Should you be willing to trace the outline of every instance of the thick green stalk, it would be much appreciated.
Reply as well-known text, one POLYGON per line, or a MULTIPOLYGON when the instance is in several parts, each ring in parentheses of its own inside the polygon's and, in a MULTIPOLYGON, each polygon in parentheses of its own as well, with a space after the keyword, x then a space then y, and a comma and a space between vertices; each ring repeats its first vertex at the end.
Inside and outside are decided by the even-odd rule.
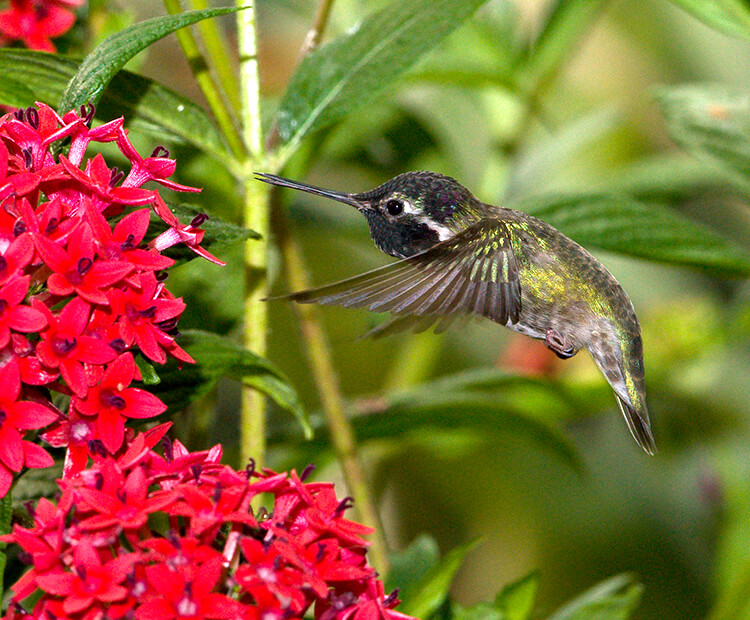
MULTIPOLYGON (((230 53, 227 46, 225 37, 221 35, 215 19, 207 19, 197 23, 207 55, 224 94, 235 112, 239 112, 241 105, 239 86, 230 53)), ((206 0, 192 0, 191 4, 194 9, 208 9, 212 5, 206 0)))
MULTIPOLYGON (((246 166, 243 182, 244 195, 243 218, 245 227, 261 234, 261 240, 248 240, 245 251, 244 304, 243 319, 245 347, 262 356, 266 355, 267 306, 261 299, 267 296, 267 282, 266 277, 269 230, 269 186, 254 180, 251 175, 252 170, 264 157, 260 110, 260 89, 258 68, 255 5, 241 0, 237 0, 237 6, 248 7, 237 13, 241 107, 242 138, 250 156, 246 166)), ((253 457, 259 466, 265 457, 266 401, 261 394, 249 386, 243 384, 242 393, 241 438, 241 456, 243 460, 253 457)))
MULTIPOLYGON (((212 112, 233 156, 239 160, 243 159, 245 153, 242 142, 237 136, 237 132, 231 116, 223 100, 221 91, 208 70, 207 64, 200 51, 195 38, 189 28, 182 28, 175 33, 193 74, 212 112)), ((178 0, 164 0, 164 4, 169 14, 177 14, 183 12, 178 0)))

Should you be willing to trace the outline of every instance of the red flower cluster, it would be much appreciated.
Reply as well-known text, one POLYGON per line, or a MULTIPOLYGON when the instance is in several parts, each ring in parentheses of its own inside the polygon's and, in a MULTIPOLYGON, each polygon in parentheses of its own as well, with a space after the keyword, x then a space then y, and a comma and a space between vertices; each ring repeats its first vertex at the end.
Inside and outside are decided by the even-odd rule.
POLYGON ((10 8, 0 12, 0 37, 10 41, 21 40, 27 48, 50 52, 55 52, 56 48, 50 39, 59 37, 72 28, 75 21, 75 15, 68 10, 83 4, 84 0, 10 0, 10 8))
POLYGON ((384 597, 383 587, 365 558, 367 527, 343 518, 351 500, 338 500, 330 483, 304 483, 305 475, 237 470, 220 463, 221 449, 190 453, 180 443, 166 443, 163 457, 153 449, 166 432, 167 424, 137 436, 120 457, 96 457, 93 467, 59 483, 62 493, 57 504, 41 498, 33 514, 33 528, 15 526, 12 533, 0 539, 18 544, 31 568, 12 588, 14 597, 5 619, 62 618, 86 620, 133 618, 138 620, 261 619, 296 620, 312 607, 318 620, 406 620, 410 617, 393 610, 397 603, 396 593, 384 597), (272 511, 261 508, 254 513, 250 504, 261 496, 274 499, 272 511), (31 612, 20 607, 24 598, 36 593, 31 612))
POLYGON ((51 466, 52 458, 40 447, 23 438, 28 430, 47 429, 41 436, 54 446, 68 446, 65 475, 84 468, 90 452, 117 452, 123 444, 126 419, 155 417, 166 409, 157 397, 130 385, 140 377, 132 352, 137 350, 155 363, 164 363, 169 355, 185 363, 194 361, 175 341, 175 327, 185 305, 168 292, 158 272, 174 263, 159 251, 182 240, 202 256, 220 262, 198 246, 204 232, 194 223, 182 227, 156 191, 140 187, 149 180, 179 191, 199 191, 165 180, 174 172, 175 163, 161 147, 145 160, 136 153, 119 119, 91 129, 92 109, 59 117, 50 107, 42 104, 0 118, 0 386, 0 498, 6 494, 16 473, 24 467, 51 466), (91 142, 114 142, 132 164, 128 175, 108 167, 100 153, 86 161, 85 152, 91 142), (150 218, 149 205, 170 227, 147 246, 143 244, 150 218), (66 412, 56 409, 49 397, 51 391, 71 397, 66 412), (62 141, 69 141, 67 156, 52 154, 62 141), (130 211, 112 228, 107 219, 125 212, 130 211))

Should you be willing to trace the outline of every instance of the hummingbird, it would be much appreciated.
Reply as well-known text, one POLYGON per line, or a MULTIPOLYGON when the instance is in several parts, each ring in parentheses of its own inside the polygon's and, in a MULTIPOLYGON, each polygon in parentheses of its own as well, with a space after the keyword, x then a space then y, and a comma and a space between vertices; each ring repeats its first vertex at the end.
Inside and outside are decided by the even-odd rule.
POLYGON ((560 358, 567 359, 586 348, 612 388, 629 429, 637 443, 651 456, 656 452, 645 399, 643 349, 640 325, 629 297, 611 273, 591 253, 547 223, 523 212, 482 202, 455 179, 432 171, 405 172, 367 192, 345 193, 317 187, 271 174, 256 173, 257 180, 317 195, 353 206, 366 218, 372 240, 381 251, 400 260, 329 285, 293 293, 284 297, 302 303, 316 303, 365 308, 377 312, 390 312, 393 318, 373 331, 375 336, 411 329, 419 332, 434 326, 436 333, 444 330, 454 319, 479 315, 542 342, 560 358))

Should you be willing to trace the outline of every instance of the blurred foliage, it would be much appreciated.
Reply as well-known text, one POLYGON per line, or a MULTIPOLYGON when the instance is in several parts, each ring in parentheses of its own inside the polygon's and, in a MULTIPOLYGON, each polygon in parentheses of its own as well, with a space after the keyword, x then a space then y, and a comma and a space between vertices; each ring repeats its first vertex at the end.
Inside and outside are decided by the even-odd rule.
MULTIPOLYGON (((630 293, 643 324, 648 396, 660 455, 648 459, 631 441, 606 383, 586 354, 562 363, 541 345, 486 323, 472 323, 444 334, 399 335, 380 340, 360 340, 378 318, 333 307, 323 313, 343 391, 385 514, 388 538, 401 553, 394 558, 393 585, 403 585, 404 609, 444 618, 478 619, 665 618, 750 619, 750 389, 750 210, 750 8, 740 0, 509 0, 390 3, 385 0, 336 0, 325 45, 295 68, 298 51, 314 11, 313 3, 285 0, 260 2, 260 52, 266 124, 278 132, 285 175, 346 192, 366 190, 405 170, 433 169, 456 177, 487 202, 530 210, 597 253, 630 293), (458 571, 449 597, 444 588, 458 571)), ((204 370, 160 373, 162 395, 174 394, 173 405, 201 397, 189 407, 193 448, 222 441, 231 455, 237 427, 238 388, 231 380, 250 371, 276 404, 270 426, 273 466, 302 468, 310 459, 332 476, 331 456, 292 306, 271 301, 271 363, 237 348, 242 259, 236 232, 240 200, 220 135, 189 89, 188 67, 165 52, 136 57, 144 75, 119 72, 103 95, 97 111, 103 121, 124 114, 137 144, 166 144, 178 158, 179 181, 203 187, 198 207, 227 221, 217 226, 227 250, 212 249, 230 264, 220 272, 192 260, 174 271, 169 284, 189 305, 180 327, 216 331, 218 336, 185 339, 204 370), (302 418, 309 411, 316 438, 308 442, 288 411, 302 418)), ((359 214, 313 197, 289 194, 288 212, 316 284, 352 275, 387 261, 374 249, 359 214)), ((12 105, 59 99, 81 61, 3 49, 0 100, 12 105)), ((92 20, 91 42, 73 32, 88 49, 132 18, 92 20)), ((273 256, 271 275, 279 292, 286 291, 278 258, 273 256)))

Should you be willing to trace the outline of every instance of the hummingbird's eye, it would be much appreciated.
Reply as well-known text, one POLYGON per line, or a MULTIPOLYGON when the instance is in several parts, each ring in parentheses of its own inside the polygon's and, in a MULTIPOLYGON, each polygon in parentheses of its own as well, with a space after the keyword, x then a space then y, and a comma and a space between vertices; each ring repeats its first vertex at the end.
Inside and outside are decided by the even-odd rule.
POLYGON ((404 206, 402 202, 396 199, 392 199, 386 202, 386 210, 390 216, 397 216, 404 212, 404 206))

